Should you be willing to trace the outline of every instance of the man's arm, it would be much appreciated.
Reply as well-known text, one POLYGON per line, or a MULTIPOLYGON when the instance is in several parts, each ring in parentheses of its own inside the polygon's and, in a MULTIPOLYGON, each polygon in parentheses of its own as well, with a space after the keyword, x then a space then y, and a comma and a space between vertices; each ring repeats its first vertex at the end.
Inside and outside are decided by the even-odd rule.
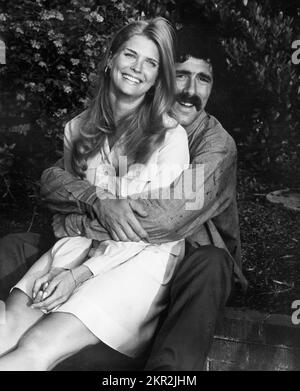
MULTIPOLYGON (((235 202, 236 192, 236 150, 233 140, 231 144, 223 147, 217 145, 215 149, 211 149, 211 144, 207 150, 203 149, 194 160, 191 168, 184 171, 180 178, 167 191, 168 198, 164 199, 152 194, 155 198, 138 199, 134 201, 147 213, 146 217, 137 216, 138 220, 147 232, 149 241, 155 243, 162 243, 181 239, 196 233, 201 225, 219 215, 235 202)), ((115 207, 108 201, 104 211, 109 217, 116 212, 115 207)), ((91 222, 94 228, 93 233, 96 234, 97 219, 91 222)), ((101 199, 94 202, 101 204, 101 199)), ((91 230, 87 231, 91 234, 91 230)), ((117 219, 118 213, 115 216, 117 219)))
POLYGON ((100 240, 111 238, 115 240, 130 241, 139 241, 143 239, 148 239, 147 233, 142 227, 138 221, 136 216, 147 216, 138 202, 133 200, 130 201, 104 198, 100 199, 96 187, 92 185, 87 181, 76 178, 65 170, 63 159, 60 159, 54 166, 47 169, 43 172, 41 179, 41 198, 49 209, 53 212, 61 215, 61 220, 60 235, 63 231, 65 236, 76 236, 80 235, 85 236, 91 239, 100 240))
MULTIPOLYGON (((135 201, 146 213, 147 217, 136 217, 148 234, 150 241, 158 243, 181 239, 190 235, 197 231, 204 222, 218 215, 230 205, 235 198, 236 164, 236 151, 234 142, 228 137, 225 144, 208 139, 194 158, 192 168, 185 171, 179 179, 171 186, 169 199, 140 199, 135 201), (182 195, 178 199, 174 199, 174 195, 182 195), (201 174, 203 168, 204 174, 203 181, 201 174), (200 173, 201 178, 196 176, 200 173)), ((103 240, 103 228, 99 222, 99 218, 95 218, 95 214, 99 216, 97 212, 101 207, 101 200, 98 199, 95 188, 87 182, 75 178, 59 167, 52 167, 44 172, 42 179, 42 196, 51 209, 59 213, 78 213, 83 215, 73 219, 80 227, 69 226, 75 233, 78 228, 84 230, 83 235, 90 234, 94 239, 103 240), (84 217, 84 213, 90 216, 84 217)), ((109 200, 105 200, 106 204, 103 212, 109 221, 111 214, 116 213, 115 204, 109 200)), ((124 216, 129 215, 129 210, 124 216)), ((126 203, 126 199, 120 201, 126 203)))
POLYGON ((45 170, 41 177, 41 190, 40 192, 42 201, 44 201, 47 207, 52 211, 56 213, 63 214, 76 213, 85 215, 88 214, 92 219, 94 216, 92 206, 96 199, 97 198, 96 187, 92 185, 87 181, 75 177, 64 169, 64 162, 61 158, 55 165, 45 170))
POLYGON ((182 239, 196 233, 201 225, 223 212, 235 201, 236 193, 236 151, 234 143, 226 147, 222 146, 219 148, 203 150, 194 160, 191 168, 184 171, 181 177, 172 185, 170 193, 170 199, 146 199, 140 200, 148 215, 148 218, 139 218, 139 220, 147 232, 151 241, 158 243, 182 239), (175 195, 179 195, 179 199, 174 199, 175 195))

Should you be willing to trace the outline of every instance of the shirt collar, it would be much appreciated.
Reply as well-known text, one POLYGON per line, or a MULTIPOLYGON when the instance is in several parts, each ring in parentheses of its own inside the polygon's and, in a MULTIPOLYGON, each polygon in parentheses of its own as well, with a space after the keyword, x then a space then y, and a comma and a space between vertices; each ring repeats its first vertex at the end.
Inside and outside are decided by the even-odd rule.
POLYGON ((208 113, 207 115, 206 111, 202 110, 202 111, 199 115, 193 122, 193 123, 187 126, 186 129, 189 141, 192 142, 190 141, 194 140, 195 136, 199 136, 199 132, 200 134, 203 130, 205 126, 204 125, 206 124, 206 120, 208 117, 208 113))

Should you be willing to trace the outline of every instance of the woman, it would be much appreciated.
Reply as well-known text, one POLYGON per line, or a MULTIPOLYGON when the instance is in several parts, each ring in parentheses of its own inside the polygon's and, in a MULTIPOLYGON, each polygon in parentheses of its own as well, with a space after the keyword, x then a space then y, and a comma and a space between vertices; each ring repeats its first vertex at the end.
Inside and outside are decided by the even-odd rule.
MULTIPOLYGON (((6 304, 6 324, 0 327, 0 370, 49 370, 62 360, 88 345, 95 344, 101 341, 122 353, 132 357, 140 354, 150 341, 158 321, 159 315, 165 307, 169 283, 175 267, 183 259, 184 241, 156 245, 143 242, 118 242, 108 240, 92 246, 92 240, 83 237, 63 238, 34 265, 12 291, 6 304)), ((67 124, 65 131, 65 169, 97 185, 101 194, 124 196, 148 192, 169 185, 182 171, 189 162, 188 144, 185 130, 169 115, 173 102, 175 77, 173 54, 172 29, 162 17, 147 22, 143 21, 131 23, 117 33, 100 68, 99 86, 96 95, 87 111, 67 124), (121 156, 126 156, 129 166, 128 172, 121 173, 121 156)))

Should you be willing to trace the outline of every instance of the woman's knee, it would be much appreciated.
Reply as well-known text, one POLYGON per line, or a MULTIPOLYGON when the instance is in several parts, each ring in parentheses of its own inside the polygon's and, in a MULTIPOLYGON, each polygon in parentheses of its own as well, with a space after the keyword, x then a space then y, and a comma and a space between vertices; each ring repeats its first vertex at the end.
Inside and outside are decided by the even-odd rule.
POLYGON ((6 351, 16 346, 19 340, 21 333, 20 323, 16 317, 12 314, 8 312, 5 315, 4 322, 0 326, 0 354, 4 353, 6 351))
POLYGON ((14 289, 11 293, 4 305, 3 323, 0 327, 0 330, 2 338, 6 335, 6 341, 10 341, 15 344, 18 342, 19 338, 43 316, 43 313, 40 311, 29 307, 31 300, 25 293, 18 289, 14 289))
POLYGON ((25 355, 23 356, 29 357, 33 362, 32 364, 34 369, 36 369, 36 366, 45 369, 49 366, 49 351, 48 347, 52 344, 48 341, 47 336, 43 333, 37 328, 33 327, 33 328, 24 333, 19 340, 16 347, 18 349, 25 355))

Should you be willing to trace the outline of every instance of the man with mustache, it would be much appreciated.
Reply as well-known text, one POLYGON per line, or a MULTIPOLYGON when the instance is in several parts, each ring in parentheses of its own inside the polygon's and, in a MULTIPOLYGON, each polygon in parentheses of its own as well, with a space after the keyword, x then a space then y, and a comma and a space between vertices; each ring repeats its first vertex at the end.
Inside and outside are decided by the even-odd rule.
MULTIPOLYGON (((50 168, 43 172, 41 194, 49 208, 57 213, 53 221, 55 237, 84 235, 96 240, 103 240, 110 236, 115 240, 128 241, 148 240, 154 243, 161 243, 186 238, 186 257, 176 271, 170 289, 169 305, 158 330, 144 368, 148 370, 202 370, 211 345, 217 319, 225 305, 231 291, 234 279, 247 286, 241 271, 239 227, 236 200, 236 147, 234 141, 215 118, 206 113, 205 108, 219 71, 223 72, 220 59, 220 49, 214 38, 204 31, 186 27, 181 29, 177 34, 176 71, 177 92, 174 111, 179 122, 187 130, 192 164, 171 187, 169 199, 98 199, 96 188, 64 171, 62 164, 50 168)), ((51 245, 42 243, 42 236, 35 234, 20 235, 10 235, 2 239, 0 250, 0 272, 2 289, 7 291, 8 284, 12 285, 30 265, 51 245)), ((106 353, 102 363, 106 370, 109 362, 116 369, 126 368, 125 358, 105 346, 106 353)))

